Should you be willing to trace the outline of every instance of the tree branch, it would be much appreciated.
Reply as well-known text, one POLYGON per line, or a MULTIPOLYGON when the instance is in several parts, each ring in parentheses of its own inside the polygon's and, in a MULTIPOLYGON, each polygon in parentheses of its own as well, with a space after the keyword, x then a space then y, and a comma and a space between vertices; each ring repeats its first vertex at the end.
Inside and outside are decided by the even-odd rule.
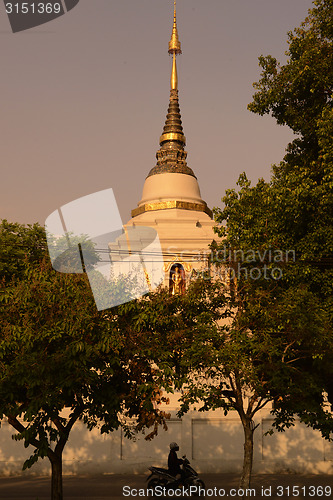
MULTIPOLYGON (((7 419, 9 424, 13 426, 15 430, 17 430, 20 434, 24 433, 27 429, 22 423, 20 423, 16 417, 12 415, 7 415, 7 419)), ((37 448, 39 448, 41 443, 40 442, 40 441, 35 438, 31 438, 30 440, 29 438, 30 444, 31 444, 37 448)))
POLYGON ((273 401, 273 398, 260 398, 258 403, 253 410, 251 416, 252 419, 255 414, 256 413, 263 408, 264 408, 269 401, 273 401))
POLYGON ((289 348, 294 344, 295 344, 296 341, 293 341, 285 347, 282 357, 282 361, 284 364, 285 360, 285 356, 289 348))
MULTIPOLYGON (((61 455, 64 448, 68 439, 69 434, 73 426, 79 417, 81 413, 83 408, 79 405, 74 410, 71 417, 68 421, 68 422, 65 427, 60 423, 62 430, 61 429, 59 440, 56 445, 54 450, 57 455, 61 455)), ((54 419, 53 422, 55 423, 54 419)))

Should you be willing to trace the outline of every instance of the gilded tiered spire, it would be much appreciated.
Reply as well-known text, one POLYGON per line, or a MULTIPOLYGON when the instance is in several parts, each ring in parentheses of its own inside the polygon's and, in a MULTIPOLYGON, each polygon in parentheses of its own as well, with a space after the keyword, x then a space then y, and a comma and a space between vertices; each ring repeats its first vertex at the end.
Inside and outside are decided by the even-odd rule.
POLYGON ((193 172, 186 164, 187 152, 183 149, 186 143, 186 139, 183 130, 180 112, 178 96, 178 78, 177 71, 176 56, 182 53, 178 34, 176 12, 176 0, 174 0, 174 16, 172 34, 169 44, 168 53, 173 56, 171 76, 171 83, 169 107, 166 120, 162 134, 160 138, 160 149, 156 152, 157 163, 155 167, 149 172, 148 177, 160 173, 180 173, 195 176, 193 172))

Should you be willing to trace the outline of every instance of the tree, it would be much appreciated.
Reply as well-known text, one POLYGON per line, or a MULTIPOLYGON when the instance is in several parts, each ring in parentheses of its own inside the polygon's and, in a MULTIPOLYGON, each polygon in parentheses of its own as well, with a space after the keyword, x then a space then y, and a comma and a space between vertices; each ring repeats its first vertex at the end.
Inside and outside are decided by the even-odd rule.
POLYGON ((281 198, 281 204, 275 203, 275 223, 282 215, 282 220, 276 231, 284 235, 284 244, 296 249, 300 260, 319 264, 327 270, 332 261, 333 233, 332 222, 333 210, 332 191, 333 147, 332 143, 333 123, 333 0, 318 0, 301 27, 289 34, 288 63, 281 67, 272 56, 258 58, 263 69, 260 81, 254 85, 257 90, 249 107, 250 110, 261 115, 269 113, 276 118, 278 123, 288 125, 298 137, 289 145, 283 162, 273 168, 272 186, 281 198))
MULTIPOLYGON (((294 248, 296 253, 298 278, 310 288, 320 300, 328 315, 332 325, 333 313, 333 254, 333 200, 332 191, 333 167, 333 0, 317 0, 302 26, 288 35, 289 49, 287 53, 289 57, 288 63, 282 66, 270 56, 259 59, 262 70, 261 79, 255 86, 257 90, 249 107, 250 110, 261 115, 269 113, 276 118, 278 123, 288 125, 298 137, 288 146, 285 158, 278 166, 273 167, 271 190, 274 194, 272 201, 274 223, 279 239, 278 244, 285 247, 294 248)), ((330 402, 333 403, 333 384, 326 381, 325 388, 329 395, 330 402)), ((328 366, 323 362, 326 371, 328 366)))
POLYGON ((249 488, 252 467, 254 422, 255 415, 270 402, 274 403, 275 427, 280 430, 293 424, 296 414, 307 424, 319 429, 327 439, 333 428, 333 417, 322 405, 322 395, 323 379, 318 368, 328 348, 332 349, 332 338, 327 326, 327 318, 317 298, 306 289, 299 288, 295 297, 293 288, 271 291, 263 273, 261 281, 254 286, 247 278, 237 282, 237 290, 233 290, 226 284, 217 279, 199 279, 190 285, 185 295, 171 295, 165 290, 151 294, 142 301, 128 303, 124 328, 131 337, 136 337, 139 350, 155 364, 158 374, 159 386, 169 391, 181 391, 179 417, 195 406, 200 412, 222 408, 226 414, 234 409, 238 412, 244 431, 244 462, 240 488, 249 488), (304 383, 309 392, 304 396, 304 383))
MULTIPOLYGON (((333 123, 333 0, 318 0, 301 27, 289 34, 288 62, 282 66, 271 56, 258 58, 263 71, 260 81, 254 85, 257 90, 248 109, 259 114, 271 113, 279 124, 287 124, 298 136, 288 147, 286 156, 279 166, 273 167, 273 175, 269 184, 261 180, 252 188, 244 173, 239 180, 240 191, 228 190, 223 200, 225 208, 215 210, 215 220, 227 227, 219 227, 218 234, 226 239, 217 250, 221 253, 227 247, 225 262, 231 276, 231 309, 233 313, 230 329, 222 343, 223 347, 220 357, 216 356, 222 368, 216 373, 220 376, 224 375, 230 386, 224 394, 227 402, 218 402, 227 412, 230 404, 240 414, 245 434, 244 468, 241 486, 248 486, 250 478, 252 455, 252 431, 250 422, 255 410, 269 400, 273 400, 274 425, 279 431, 292 425, 296 416, 308 425, 321 431, 324 438, 330 439, 333 428, 333 419, 325 404, 325 391, 333 404, 332 377, 332 296, 333 200, 332 191, 333 169, 332 141, 333 123), (246 413, 241 398, 248 390, 251 395, 246 413)), ((214 388, 209 388, 204 409, 214 407, 214 388)), ((212 358, 213 376, 219 363, 212 358)))
MULTIPOLYGON (((221 321, 217 324, 213 309, 207 304, 207 309, 211 314, 206 324, 196 319, 195 335, 187 328, 181 329, 181 340, 172 335, 164 342, 161 334, 154 359, 160 368, 164 364, 176 386, 182 388, 180 415, 195 405, 202 411, 221 408, 226 412, 237 410, 244 430, 244 461, 240 488, 249 488, 252 470, 254 418, 258 411, 271 401, 275 428, 280 431, 294 424, 296 417, 312 428, 320 430, 324 438, 331 439, 333 430, 333 418, 326 399, 333 404, 332 377, 333 373, 332 300, 333 197, 332 144, 333 121, 332 106, 333 59, 332 38, 332 0, 318 0, 301 27, 289 34, 289 61, 283 67, 271 56, 259 58, 263 70, 250 110, 260 114, 271 113, 279 123, 289 125, 298 137, 288 146, 286 156, 279 166, 274 167, 271 182, 259 181, 253 188, 243 173, 239 180, 239 191, 229 189, 223 199, 224 209, 215 209, 215 220, 221 225, 217 230, 223 244, 213 246, 213 261, 216 271, 214 290, 219 290, 219 302, 214 299, 221 321)), ((180 303, 189 299, 179 297, 177 317, 182 316, 186 308, 180 303)), ((156 335, 161 331, 158 323, 152 323, 156 335)), ((198 295, 208 298, 202 289, 198 295)), ((192 289, 192 303, 197 303, 192 289)))
POLYGON ((276 295, 275 299, 260 284, 255 287, 243 280, 243 286, 232 294, 223 283, 206 281, 192 284, 186 296, 172 298, 150 297, 151 305, 141 313, 147 315, 145 336, 150 339, 152 358, 169 379, 169 385, 181 390, 179 417, 195 406, 200 412, 222 408, 226 414, 234 409, 238 412, 244 431, 244 462, 240 488, 249 488, 252 467, 254 422, 256 414, 270 402, 274 403, 275 426, 280 430, 293 424, 296 413, 307 424, 320 429, 326 438, 333 429, 333 418, 322 405, 321 393, 324 381, 316 369, 328 348, 332 349, 332 339, 327 327, 326 317, 315 297, 306 290, 299 290, 295 298, 292 290, 276 295), (159 306, 166 303, 168 312, 163 321, 159 319, 153 322, 149 311, 159 310, 159 306), (309 391, 304 395, 304 385, 309 391))
POLYGON ((29 467, 40 458, 48 457, 52 467, 52 500, 62 500, 62 453, 72 428, 77 420, 83 421, 89 429, 99 425, 102 433, 108 433, 122 426, 127 436, 132 437, 133 433, 155 425, 154 433, 159 423, 164 423, 165 413, 160 411, 158 405, 162 401, 154 370, 149 360, 140 355, 137 348, 136 340, 126 335, 122 326, 127 312, 120 307, 112 311, 97 312, 86 276, 61 274, 52 270, 49 260, 45 253, 45 237, 40 227, 25 227, 5 222, 1 226, 1 241, 6 243, 5 252, 11 265, 4 274, 1 284, 0 377, 0 418, 7 417, 9 422, 17 431, 15 438, 35 447, 34 454, 24 463, 24 468, 29 467), (15 267, 16 245, 28 256, 15 267), (30 245, 31 241, 40 243, 41 254, 37 257, 30 245))
MULTIPOLYGON (((325 405, 323 390, 327 390, 333 349, 329 304, 321 300, 328 290, 318 293, 318 278, 323 269, 301 261, 292 246, 283 246, 283 240, 291 237, 288 229, 281 230, 282 221, 289 225, 288 215, 283 219, 284 210, 279 211, 278 206, 284 198, 269 184, 261 181, 252 189, 245 177, 240 177, 240 193, 230 191, 224 199, 225 209, 219 212, 220 221, 227 220, 227 230, 220 229, 220 235, 225 231, 226 236, 223 244, 227 249, 227 260, 223 263, 231 280, 230 299, 231 323, 217 344, 216 353, 211 349, 213 371, 207 374, 214 383, 205 387, 202 395, 205 402, 203 409, 221 407, 228 411, 233 408, 239 413, 245 436, 243 472, 240 487, 249 487, 252 467, 254 414, 269 402, 273 403, 274 427, 281 430, 293 424, 296 416, 308 425, 321 430, 323 436, 329 438, 333 428, 333 420, 325 405), (215 384, 220 379, 229 382, 229 388, 224 384, 215 384), (315 269, 311 283, 311 267, 315 269)), ((198 389, 191 387, 191 391, 198 400, 198 389)), ((321 283, 331 283, 328 276, 321 283)))

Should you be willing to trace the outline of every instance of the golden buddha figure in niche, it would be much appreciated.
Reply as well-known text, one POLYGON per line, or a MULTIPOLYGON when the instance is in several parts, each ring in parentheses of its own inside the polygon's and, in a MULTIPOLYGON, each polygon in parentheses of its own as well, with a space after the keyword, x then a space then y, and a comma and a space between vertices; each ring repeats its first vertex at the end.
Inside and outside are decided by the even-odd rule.
POLYGON ((183 279, 178 266, 175 267, 175 271, 172 275, 172 295, 181 294, 182 292, 182 283, 183 279))

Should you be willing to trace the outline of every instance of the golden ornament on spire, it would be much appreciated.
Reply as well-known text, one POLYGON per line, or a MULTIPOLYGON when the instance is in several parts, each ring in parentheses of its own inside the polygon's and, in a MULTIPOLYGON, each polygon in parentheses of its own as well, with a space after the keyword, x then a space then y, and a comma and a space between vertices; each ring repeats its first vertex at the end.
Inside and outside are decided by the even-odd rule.
POLYGON ((174 0, 174 17, 173 28, 170 42, 169 43, 169 48, 168 53, 177 55, 182 53, 181 49, 181 45, 178 36, 177 24, 176 15, 176 0, 174 0))

